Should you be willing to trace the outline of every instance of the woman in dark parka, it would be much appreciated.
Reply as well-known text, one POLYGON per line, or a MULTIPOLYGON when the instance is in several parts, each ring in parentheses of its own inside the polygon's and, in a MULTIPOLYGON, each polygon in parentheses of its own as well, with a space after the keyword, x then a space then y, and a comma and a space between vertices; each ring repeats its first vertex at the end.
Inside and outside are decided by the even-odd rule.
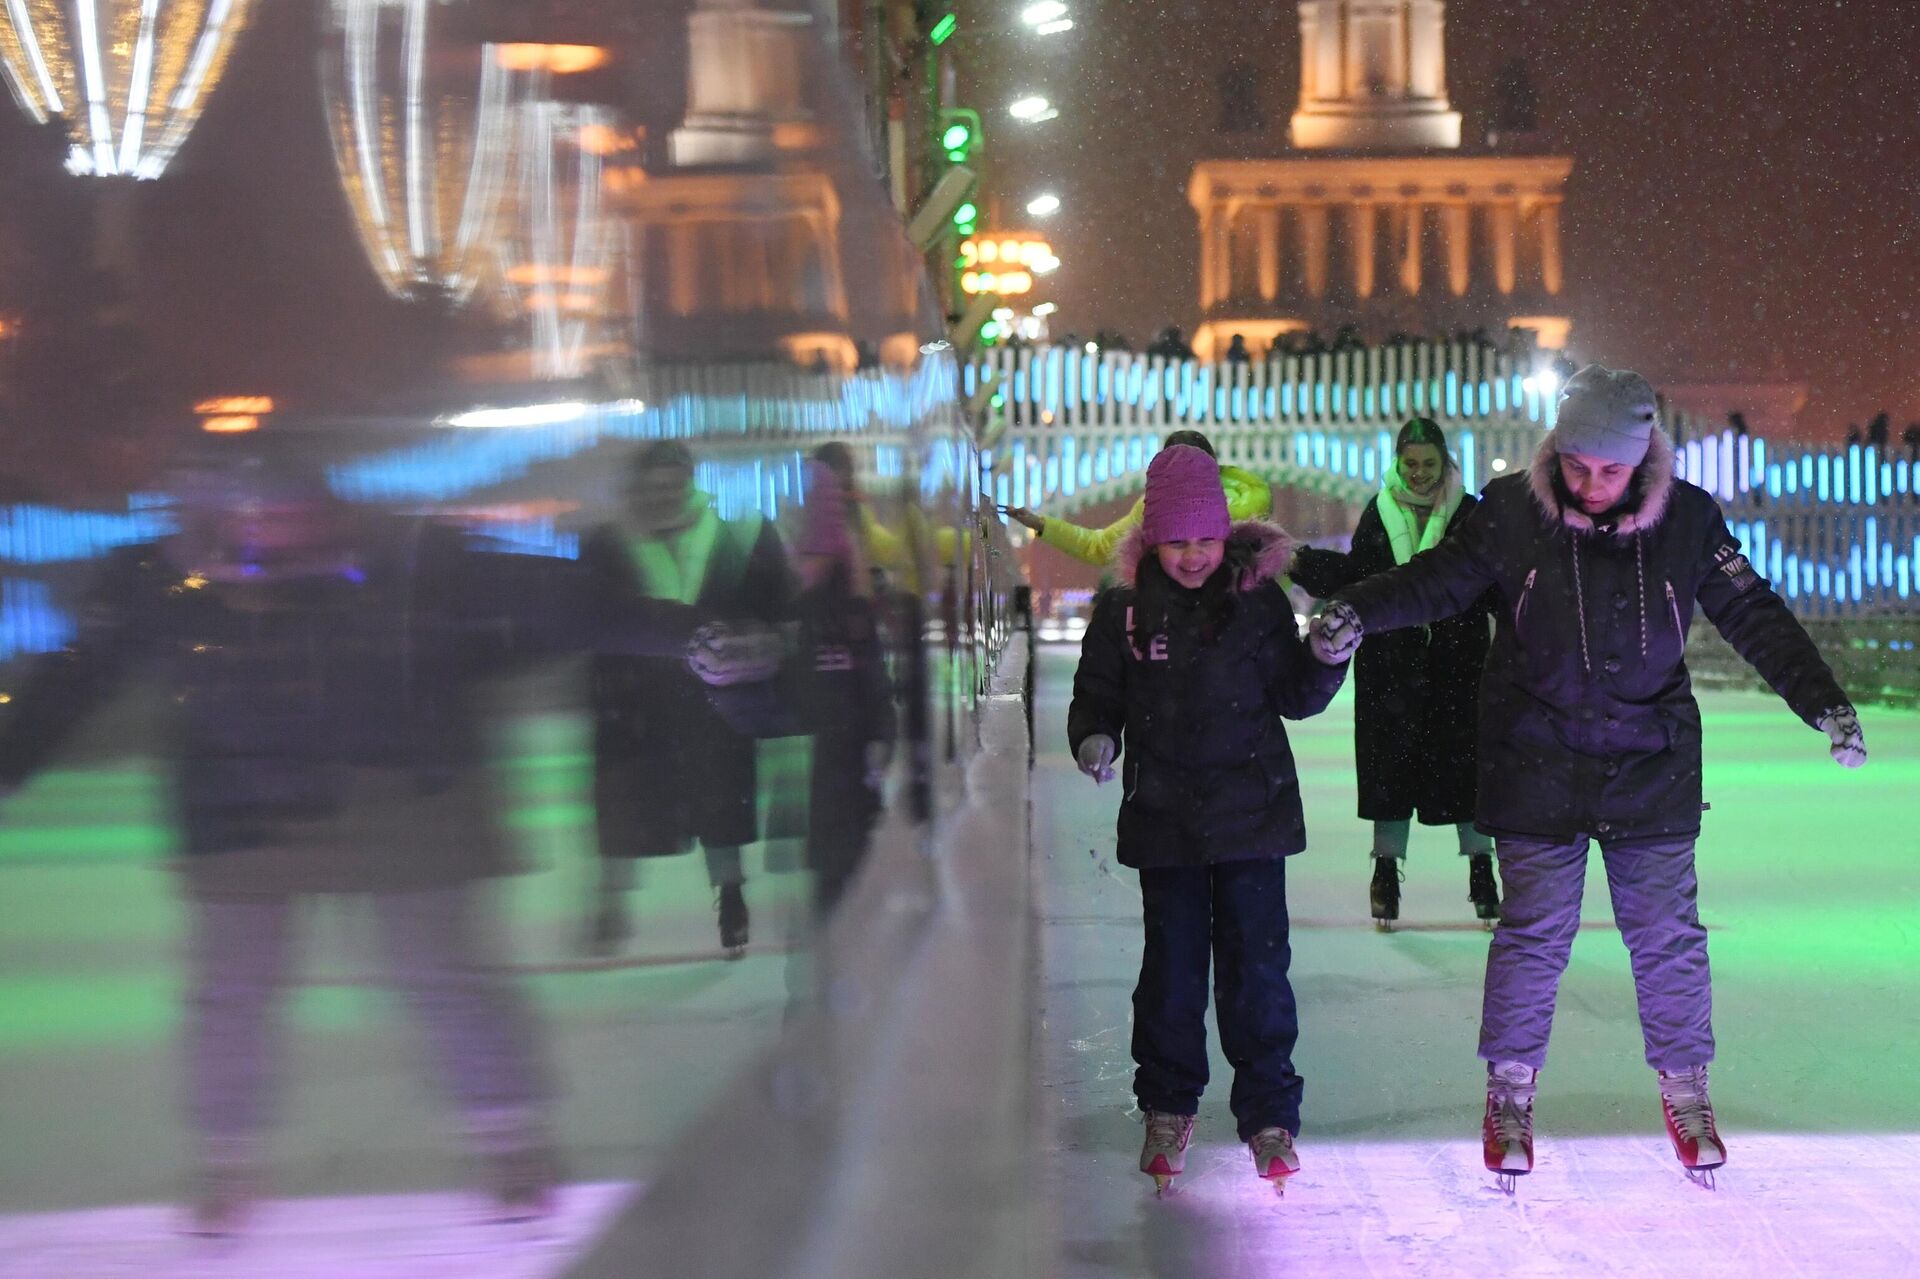
MULTIPOLYGON (((1460 853, 1468 858, 1470 897, 1478 917, 1490 923, 1499 914, 1490 838, 1474 830, 1476 774, 1476 712, 1480 677, 1489 644, 1490 596, 1468 612, 1435 625, 1370 637, 1355 659, 1355 743, 1360 817, 1374 824, 1371 915, 1385 931, 1399 915, 1400 885, 1412 822, 1457 828, 1460 853)), ((1402 428, 1382 491, 1359 518, 1348 553, 1302 547, 1288 570, 1296 583, 1319 599, 1404 562, 1437 544, 1465 519, 1478 500, 1463 491, 1459 469, 1448 453, 1443 430, 1428 418, 1413 418, 1402 428)))

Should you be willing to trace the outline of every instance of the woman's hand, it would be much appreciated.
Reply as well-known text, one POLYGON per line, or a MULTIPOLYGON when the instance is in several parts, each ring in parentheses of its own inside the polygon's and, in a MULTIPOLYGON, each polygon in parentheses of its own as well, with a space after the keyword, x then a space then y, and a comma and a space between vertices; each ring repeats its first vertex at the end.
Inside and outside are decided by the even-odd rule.
POLYGON ((1002 505, 997 508, 1002 515, 1015 521, 1037 534, 1044 530, 1045 518, 1037 515, 1026 508, 1008 505, 1002 505))

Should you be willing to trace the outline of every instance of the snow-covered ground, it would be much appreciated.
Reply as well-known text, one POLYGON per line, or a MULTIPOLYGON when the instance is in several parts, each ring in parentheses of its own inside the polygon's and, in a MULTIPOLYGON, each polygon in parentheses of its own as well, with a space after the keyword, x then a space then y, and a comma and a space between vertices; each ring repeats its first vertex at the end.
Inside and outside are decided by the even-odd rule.
POLYGON ((1289 864, 1295 978, 1303 1026, 1297 1061, 1307 1083, 1299 1175, 1283 1201, 1254 1177, 1225 1103, 1231 1071, 1217 1049, 1187 1172, 1165 1200, 1135 1168, 1141 1133, 1130 1095, 1129 1000, 1140 950, 1137 879, 1110 859, 1114 788, 1096 788, 1073 771, 1062 737, 1073 650, 1043 652, 1035 813, 1044 960, 1042 1102, 1056 1239, 1054 1274, 1064 1277, 1345 1275, 1498 1276, 1920 1275, 1920 930, 1912 922, 1920 894, 1920 714, 1868 710, 1869 767, 1851 774, 1828 761, 1825 741, 1767 695, 1705 694, 1709 814, 1699 853, 1702 912, 1712 930, 1719 1046, 1714 1099, 1732 1155, 1711 1193, 1681 1175, 1666 1143, 1652 1073, 1643 1062, 1627 956, 1612 928, 1597 856, 1536 1107, 1539 1163, 1508 1200, 1481 1168, 1477 1139, 1485 1068, 1473 1057, 1486 934, 1471 923, 1464 868, 1446 831, 1415 829, 1399 933, 1379 935, 1366 919, 1367 829, 1353 814, 1350 697, 1292 733, 1305 785, 1310 850, 1289 864))

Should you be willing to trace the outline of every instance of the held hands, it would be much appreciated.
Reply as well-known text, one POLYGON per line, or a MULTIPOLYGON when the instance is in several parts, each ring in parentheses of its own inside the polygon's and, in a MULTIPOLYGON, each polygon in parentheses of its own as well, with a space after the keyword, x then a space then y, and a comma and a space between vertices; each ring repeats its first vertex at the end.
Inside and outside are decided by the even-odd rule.
POLYGON ((716 622, 700 626, 687 645, 686 658, 690 669, 707 685, 719 687, 762 681, 773 677, 778 671, 785 655, 785 641, 779 632, 759 627, 735 629, 724 623, 716 622))
POLYGON ((1836 762, 1847 768, 1857 768, 1863 766, 1867 756, 1863 732, 1855 710, 1849 706, 1843 706, 1828 711, 1818 722, 1818 727, 1827 734, 1830 740, 1830 754, 1836 762))
POLYGON ((1075 757, 1080 771, 1094 780, 1097 785, 1114 779, 1112 764, 1116 754, 1116 744, 1112 738, 1103 734, 1095 734, 1083 739, 1075 757))
POLYGON ((1349 660, 1359 647, 1364 634, 1362 623, 1351 606, 1335 600, 1309 622, 1308 643, 1316 659, 1329 666, 1339 665, 1349 660))

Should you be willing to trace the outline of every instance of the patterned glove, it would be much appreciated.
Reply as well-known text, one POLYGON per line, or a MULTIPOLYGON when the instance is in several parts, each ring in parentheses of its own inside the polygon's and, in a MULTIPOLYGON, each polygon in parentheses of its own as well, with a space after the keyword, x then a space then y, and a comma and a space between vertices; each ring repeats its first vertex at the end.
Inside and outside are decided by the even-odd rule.
POLYGON ((1309 622, 1309 643, 1314 656, 1322 663, 1330 666, 1339 665, 1349 660, 1360 646, 1364 633, 1363 625, 1351 605, 1335 600, 1309 622))
POLYGON ((767 680, 777 674, 785 655, 785 641, 778 632, 761 628, 735 630, 724 623, 705 624, 695 632, 687 647, 686 655, 689 668, 706 684, 720 687, 767 680))
POLYGON ((1076 755, 1079 770, 1100 784, 1113 780, 1115 772, 1111 766, 1116 754, 1116 744, 1112 738, 1103 734, 1094 734, 1083 740, 1076 755))
POLYGON ((1848 705, 1828 710, 1818 722, 1818 727, 1827 734, 1831 742, 1830 754, 1836 762, 1847 768, 1857 768, 1863 766, 1867 756, 1863 732, 1855 710, 1848 705))

